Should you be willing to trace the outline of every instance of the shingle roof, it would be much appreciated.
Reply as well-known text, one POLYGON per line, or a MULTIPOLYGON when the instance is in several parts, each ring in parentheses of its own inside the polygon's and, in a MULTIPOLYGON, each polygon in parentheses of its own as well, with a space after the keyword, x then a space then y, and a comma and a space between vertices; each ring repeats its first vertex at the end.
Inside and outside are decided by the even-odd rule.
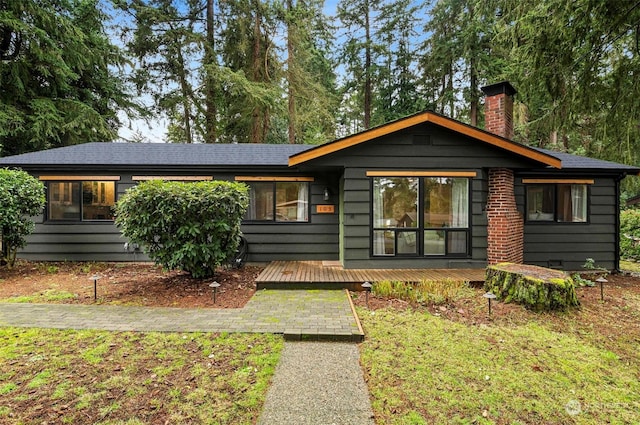
POLYGON ((595 170, 606 170, 626 172, 639 172, 640 168, 613 162, 607 161, 581 156, 539 148, 534 148, 534 149, 555 157, 562 161, 562 169, 572 169, 595 170))
MULTIPOLYGON (((288 166, 289 157, 316 147, 315 145, 269 144, 175 144, 155 143, 151 144, 141 143, 87 143, 77 145, 0 158, 0 166, 57 166, 72 165, 137 166, 143 165, 155 166, 288 166)), ((612 162, 538 148, 530 148, 561 160, 561 169, 612 171, 638 173, 640 168, 612 162)))
POLYGON ((196 144, 134 143, 87 143, 73 146, 64 147, 0 158, 0 165, 101 165, 158 165, 195 166, 240 166, 244 165, 263 166, 287 166, 289 156, 314 147, 310 145, 274 144, 196 144))

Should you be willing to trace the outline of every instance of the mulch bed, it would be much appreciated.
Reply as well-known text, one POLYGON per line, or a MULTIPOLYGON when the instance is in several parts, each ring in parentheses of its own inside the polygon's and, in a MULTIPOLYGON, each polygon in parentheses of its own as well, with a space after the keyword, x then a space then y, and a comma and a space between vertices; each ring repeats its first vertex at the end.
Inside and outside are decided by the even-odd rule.
POLYGON ((43 302, 50 302, 84 304, 94 304, 94 285, 91 276, 99 275, 97 290, 99 304, 135 305, 192 308, 204 307, 223 308, 242 308, 255 292, 255 280, 261 271, 261 267, 246 266, 239 269, 220 268, 214 277, 205 279, 194 279, 187 273, 176 271, 164 271, 159 267, 149 263, 39 263, 21 262, 13 269, 9 271, 6 267, 0 268, 0 298, 27 296, 41 294, 43 302), (50 301, 45 298, 48 291, 73 293, 76 297, 50 301), (215 281, 220 283, 214 304, 210 283, 215 281))

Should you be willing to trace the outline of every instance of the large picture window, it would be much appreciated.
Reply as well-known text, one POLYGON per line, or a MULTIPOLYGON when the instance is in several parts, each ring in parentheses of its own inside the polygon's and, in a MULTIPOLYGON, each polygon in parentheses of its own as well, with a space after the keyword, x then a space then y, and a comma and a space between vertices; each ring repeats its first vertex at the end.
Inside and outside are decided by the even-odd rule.
POLYGON ((527 221, 544 222, 587 223, 587 185, 583 184, 539 184, 539 185, 526 185, 527 221))
POLYGON ((114 220, 112 208, 115 203, 115 181, 48 181, 48 220, 57 221, 87 221, 114 220))
POLYGON ((469 248, 469 179, 449 177, 374 177, 372 182, 373 198, 373 218, 372 252, 374 256, 467 256, 469 248))
POLYGON ((252 221, 293 222, 309 222, 309 182, 297 182, 277 181, 275 182, 245 182, 250 188, 250 198, 249 207, 245 216, 245 220, 252 221))

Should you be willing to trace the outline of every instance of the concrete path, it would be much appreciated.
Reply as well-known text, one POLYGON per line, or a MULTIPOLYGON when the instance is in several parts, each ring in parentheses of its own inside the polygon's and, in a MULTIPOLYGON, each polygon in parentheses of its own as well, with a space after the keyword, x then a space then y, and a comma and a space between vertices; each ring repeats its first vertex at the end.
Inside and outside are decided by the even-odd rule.
POLYGON ((283 334, 287 340, 320 340, 361 341, 364 335, 352 310, 348 294, 343 290, 259 290, 242 309, 189 309, 97 305, 49 304, 24 304, 0 303, 0 326, 33 327, 68 329, 96 329, 120 331, 234 332, 250 332, 283 334))
POLYGON ((271 385, 268 391, 266 401, 257 425, 370 425, 374 424, 368 392, 359 363, 359 351, 355 344, 328 342, 286 342, 271 385))

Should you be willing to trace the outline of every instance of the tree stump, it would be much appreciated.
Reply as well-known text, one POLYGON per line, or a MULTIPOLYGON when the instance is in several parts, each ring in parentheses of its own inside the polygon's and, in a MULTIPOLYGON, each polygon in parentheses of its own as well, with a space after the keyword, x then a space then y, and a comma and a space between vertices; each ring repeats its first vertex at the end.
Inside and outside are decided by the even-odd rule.
POLYGON ((484 289, 496 295, 498 299, 504 302, 515 302, 523 305, 528 309, 536 311, 565 310, 572 307, 578 307, 580 304, 575 291, 574 283, 571 277, 562 271, 535 266, 509 263, 502 263, 487 267, 484 289))

